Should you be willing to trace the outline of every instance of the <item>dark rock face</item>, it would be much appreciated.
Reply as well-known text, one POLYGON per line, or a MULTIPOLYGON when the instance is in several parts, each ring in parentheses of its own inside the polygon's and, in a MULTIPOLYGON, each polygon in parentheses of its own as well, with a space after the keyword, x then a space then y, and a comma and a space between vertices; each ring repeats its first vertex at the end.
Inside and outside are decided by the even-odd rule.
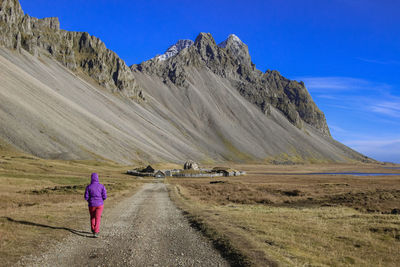
POLYGON ((165 83, 172 83, 178 86, 187 86, 187 73, 190 67, 199 68, 205 68, 211 71, 215 74, 229 80, 245 99, 259 107, 267 116, 271 105, 281 111, 287 118, 290 122, 300 128, 302 128, 304 122, 314 127, 326 136, 331 136, 328 128, 324 114, 316 105, 309 94, 304 83, 290 80, 283 77, 276 71, 267 71, 263 73, 255 68, 255 66, 251 61, 247 46, 243 43, 235 35, 230 35, 227 40, 217 45, 210 33, 200 33, 192 46, 182 51, 175 56, 162 61, 155 58, 137 65, 130 66, 132 70, 162 77, 165 83))
POLYGON ((233 56, 234 54, 236 61, 237 59, 237 64, 242 64, 247 66, 251 66, 251 64, 252 64, 247 45, 242 42, 236 35, 232 34, 231 33, 227 39, 218 45, 219 47, 224 48, 230 51, 233 56))
POLYGON ((84 32, 71 32, 60 29, 60 24, 58 18, 48 18, 38 19, 25 14, 17 0, 1 0, 0 9, 0 30, 2 33, 0 36, 0 45, 10 49, 15 49, 19 51, 23 49, 36 56, 46 55, 54 58, 68 68, 74 71, 81 71, 91 77, 101 85, 114 92, 119 92, 125 96, 136 99, 144 99, 143 94, 136 83, 132 74, 129 68, 122 59, 112 51, 106 48, 105 44, 99 39, 84 32))

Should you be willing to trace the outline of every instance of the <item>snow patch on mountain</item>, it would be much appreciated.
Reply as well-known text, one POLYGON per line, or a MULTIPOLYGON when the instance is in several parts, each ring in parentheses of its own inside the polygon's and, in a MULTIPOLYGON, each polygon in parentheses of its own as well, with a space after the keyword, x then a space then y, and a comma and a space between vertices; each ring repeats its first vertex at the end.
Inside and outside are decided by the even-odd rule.
POLYGON ((230 34, 227 39, 219 44, 217 45, 222 48, 226 48, 226 47, 228 43, 228 41, 230 41, 234 43, 240 44, 244 44, 243 43, 240 39, 239 37, 238 37, 234 34, 230 34))
POLYGON ((189 47, 195 43, 191 40, 187 39, 183 39, 181 40, 177 40, 179 41, 175 44, 169 47, 165 53, 155 57, 160 60, 165 60, 169 58, 174 56, 184 49, 189 47))

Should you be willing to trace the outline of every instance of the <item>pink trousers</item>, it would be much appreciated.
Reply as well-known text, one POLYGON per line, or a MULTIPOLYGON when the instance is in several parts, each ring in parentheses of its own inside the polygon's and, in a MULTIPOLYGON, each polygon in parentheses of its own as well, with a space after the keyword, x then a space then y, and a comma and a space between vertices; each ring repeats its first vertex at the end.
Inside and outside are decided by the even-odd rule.
POLYGON ((91 228, 92 232, 97 233, 99 233, 100 229, 101 216, 104 206, 105 205, 100 205, 102 206, 93 207, 89 207, 90 218, 91 222, 91 228))

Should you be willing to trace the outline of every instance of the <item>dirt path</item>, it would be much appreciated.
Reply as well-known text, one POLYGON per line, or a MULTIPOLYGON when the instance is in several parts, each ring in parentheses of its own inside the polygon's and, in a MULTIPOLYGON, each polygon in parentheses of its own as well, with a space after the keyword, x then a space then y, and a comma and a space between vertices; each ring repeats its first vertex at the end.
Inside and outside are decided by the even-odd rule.
POLYGON ((131 197, 118 204, 114 209, 110 210, 105 206, 101 228, 100 238, 91 238, 86 234, 79 235, 73 234, 64 241, 53 248, 40 257, 28 258, 22 260, 19 265, 40 266, 230 266, 204 237, 190 226, 187 221, 169 198, 165 183, 145 184, 142 189, 131 197))

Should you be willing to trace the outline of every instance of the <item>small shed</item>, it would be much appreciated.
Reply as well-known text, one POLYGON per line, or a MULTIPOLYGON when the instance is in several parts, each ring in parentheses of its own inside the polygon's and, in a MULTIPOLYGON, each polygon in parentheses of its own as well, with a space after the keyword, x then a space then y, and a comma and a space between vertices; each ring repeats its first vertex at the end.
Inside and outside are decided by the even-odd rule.
POLYGON ((238 171, 232 169, 228 167, 216 167, 212 169, 212 172, 217 173, 222 173, 224 177, 225 176, 234 176, 238 175, 238 171))
POLYGON ((233 169, 228 169, 226 170, 227 174, 226 176, 235 176, 235 175, 237 171, 233 169))
POLYGON ((230 168, 228 167, 214 167, 212 170, 212 172, 221 172, 226 170, 230 168))
POLYGON ((229 176, 229 171, 228 173, 229 167, 214 167, 212 170, 212 172, 216 173, 220 173, 224 176, 229 176))
POLYGON ((155 173, 154 177, 157 178, 165 178, 165 173, 160 170, 159 170, 155 173))

